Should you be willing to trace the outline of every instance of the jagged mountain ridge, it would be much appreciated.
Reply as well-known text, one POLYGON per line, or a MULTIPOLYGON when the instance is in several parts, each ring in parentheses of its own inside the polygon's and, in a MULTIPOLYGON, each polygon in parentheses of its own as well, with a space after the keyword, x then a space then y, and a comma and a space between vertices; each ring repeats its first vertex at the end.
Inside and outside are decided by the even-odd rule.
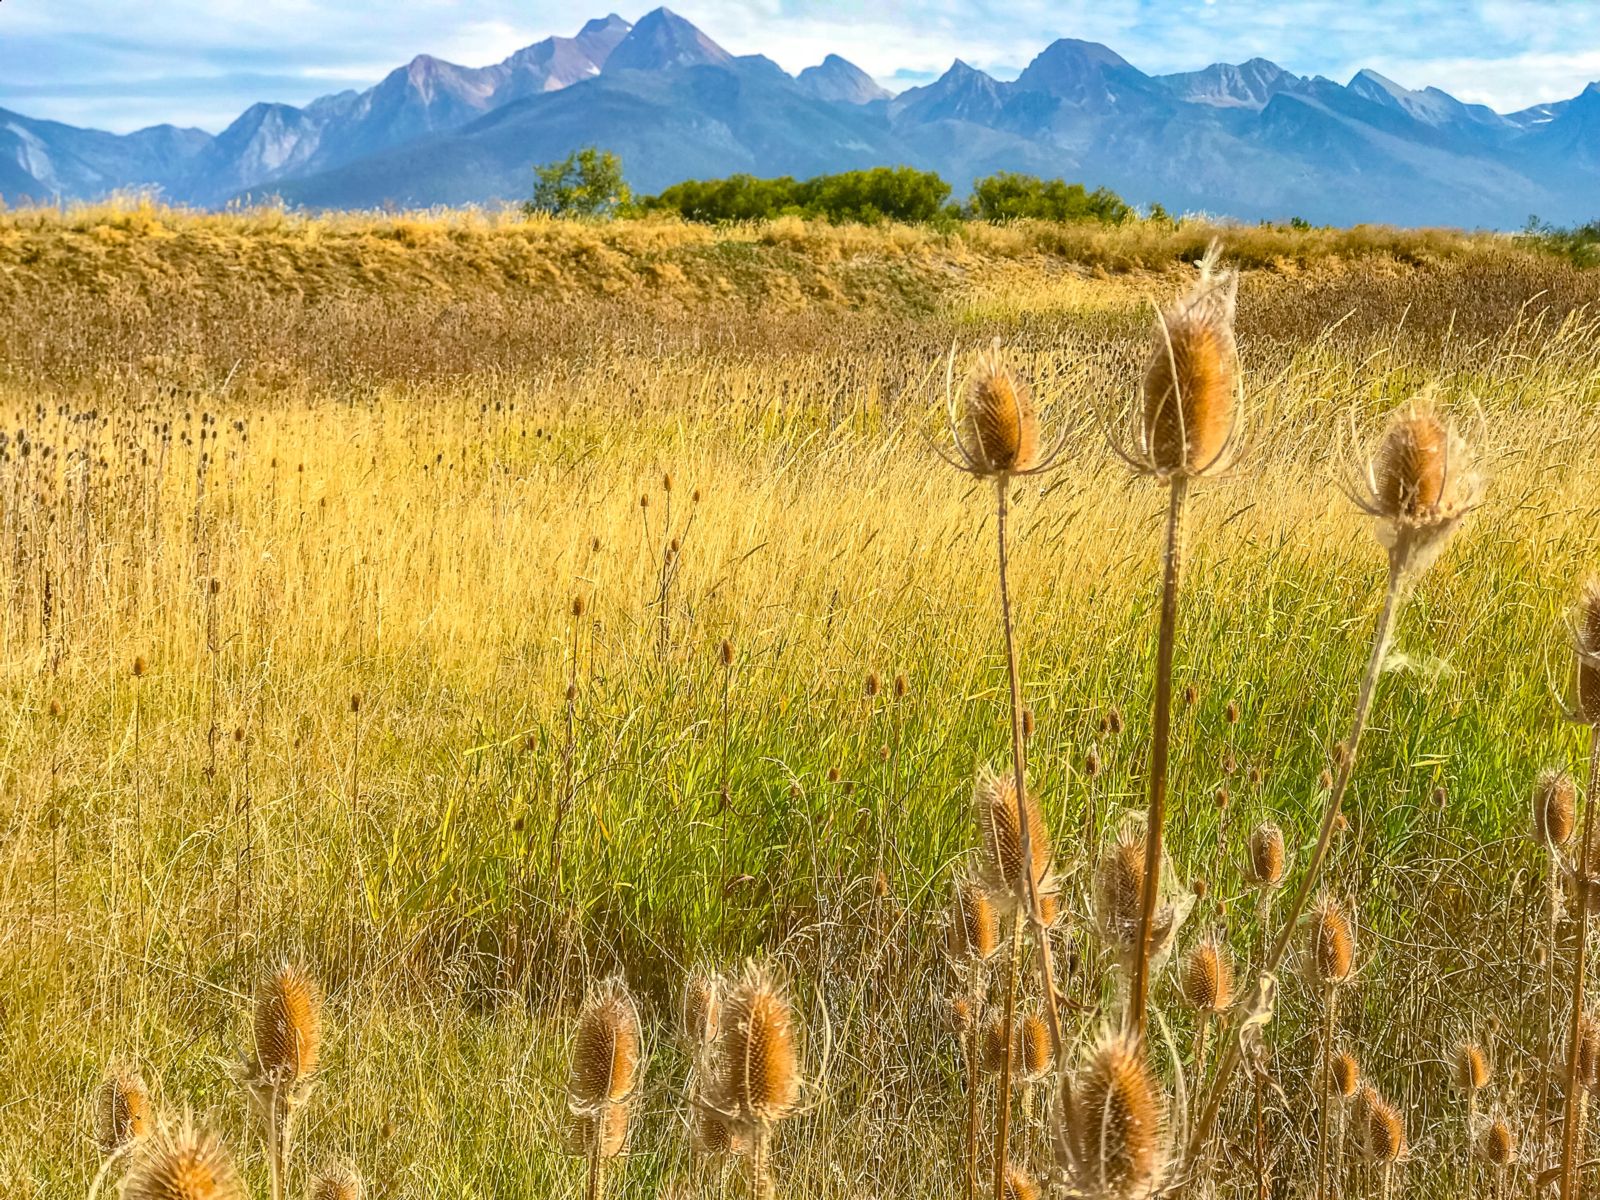
POLYGON ((1106 46, 1063 37, 1044 49, 1014 81, 1001 81, 959 60, 938 80, 895 96, 836 54, 792 77, 763 56, 735 56, 678 14, 659 8, 632 24, 615 15, 588 21, 575 37, 549 37, 488 68, 461 67, 423 54, 364 92, 341 92, 303 106, 258 103, 217 136, 163 126, 120 137, 0 111, 0 195, 87 198, 124 186, 153 185, 177 200, 204 205, 272 194, 313 207, 456 204, 520 199, 529 190, 531 165, 593 143, 619 151, 634 187, 651 192, 681 179, 733 173, 796 174, 904 163, 940 171, 962 194, 973 178, 1000 169, 1020 170, 1112 187, 1134 202, 1253 218, 1516 226, 1534 212, 1558 222, 1593 219, 1600 193, 1600 83, 1571 99, 1503 115, 1432 88, 1412 90, 1365 69, 1345 84, 1291 73, 1263 58, 1164 76, 1147 75, 1106 46))

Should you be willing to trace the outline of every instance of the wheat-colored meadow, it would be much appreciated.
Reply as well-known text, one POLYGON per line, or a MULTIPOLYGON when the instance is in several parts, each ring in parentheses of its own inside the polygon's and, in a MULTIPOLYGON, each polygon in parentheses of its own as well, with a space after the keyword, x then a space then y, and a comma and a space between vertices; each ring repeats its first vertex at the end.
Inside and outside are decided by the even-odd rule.
MULTIPOLYGON (((245 1058, 256 979, 286 958, 305 963, 326 991, 326 1046, 297 1133, 291 1195, 326 1161, 349 1159, 376 1198, 580 1196, 585 1163, 563 1153, 568 1049, 585 992, 620 972, 639 1002, 650 1059, 607 1195, 719 1196, 717 1176, 687 1149, 686 1054, 672 1032, 686 974, 760 958, 786 981, 803 1036, 801 1102, 771 1146, 779 1196, 961 1197, 964 1083, 943 927, 953 871, 972 845, 972 778, 1011 755, 989 491, 941 463, 945 369, 1000 336, 1064 448, 1057 471, 1018 483, 1010 564, 1032 775, 1057 847, 1067 918, 1054 933, 1071 1043, 1092 1044, 1117 1002, 1091 899, 1094 860, 1144 808, 1163 497, 1109 451, 1101 426, 1136 396, 1154 301, 1176 293, 1213 230, 834 230, 793 223, 723 233, 655 223, 596 227, 490 218, 215 216, 117 208, 0 215, 0 670, 0 1192, 23 1200, 86 1195, 99 1168, 92 1100, 109 1066, 137 1065, 159 1109, 213 1125, 266 1195, 261 1139, 230 1065, 245 1058)), ((1529 794, 1543 767, 1586 768, 1587 731, 1564 720, 1571 602, 1600 559, 1600 279, 1485 237, 1240 230, 1239 329, 1250 437, 1237 468, 1195 491, 1178 643, 1168 848, 1177 878, 1204 885, 1181 944, 1216 932, 1246 973, 1260 934, 1244 844, 1264 818, 1287 829, 1291 871, 1316 834, 1319 790, 1360 677, 1385 573, 1370 521, 1339 489, 1385 411, 1431 384, 1483 448, 1491 487, 1405 611, 1326 877, 1355 917, 1356 970, 1341 999, 1342 1040, 1402 1115, 1411 1149, 1396 1195, 1466 1194, 1468 1118, 1450 1084, 1456 1043, 1482 1041, 1494 1068, 1480 1103, 1518 1131, 1517 1195, 1551 1164, 1565 1082, 1550 1029, 1573 945, 1543 960, 1550 860, 1529 835, 1529 794)), ((1207 1195, 1310 1194, 1318 1136, 1316 991, 1283 972, 1259 1119, 1247 1086, 1225 1104, 1207 1195)), ((1151 999, 1182 1060, 1195 1025, 1168 970, 1151 999)), ((1043 1175, 1051 1157, 1037 1099, 1013 1128, 1013 1157, 1043 1175)), ((1352 1166, 1353 1195, 1378 1183, 1352 1166)))

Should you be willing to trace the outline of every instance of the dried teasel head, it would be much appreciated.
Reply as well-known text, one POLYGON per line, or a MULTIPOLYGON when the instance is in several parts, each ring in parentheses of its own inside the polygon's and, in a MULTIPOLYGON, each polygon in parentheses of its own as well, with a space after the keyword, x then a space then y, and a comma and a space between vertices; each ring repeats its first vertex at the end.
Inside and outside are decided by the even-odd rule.
POLYGON ((1474 1042, 1464 1042, 1456 1047, 1453 1066, 1456 1086, 1462 1091, 1475 1092, 1487 1086, 1491 1074, 1488 1058, 1481 1045, 1474 1042))
POLYGON ((603 1105, 624 1103, 635 1093, 643 1049, 638 1010, 622 979, 612 977, 590 993, 581 1010, 573 1043, 568 1085, 569 1108, 575 1113, 591 1115, 603 1105))
POLYGON ((1023 1079, 1029 1083, 1038 1083, 1047 1077, 1054 1063, 1055 1050, 1047 1024, 1041 1016, 1031 1013, 1024 1016, 1018 1026, 1015 1059, 1019 1062, 1023 1079))
POLYGON ((1532 813, 1533 835, 1536 841, 1547 847, 1560 848, 1569 844, 1575 831, 1577 791, 1575 781, 1566 773, 1558 769, 1548 769, 1540 773, 1535 783, 1532 798, 1532 813))
POLYGON ((957 422, 952 397, 951 401, 956 450, 965 469, 980 476, 998 479, 1032 472, 1041 466, 1037 413, 1027 387, 1010 368, 997 340, 989 349, 981 353, 966 385, 964 410, 957 422))
POLYGON ((1248 867, 1249 883, 1260 888, 1274 888, 1282 885, 1286 870, 1286 854, 1284 833, 1280 827, 1271 822, 1263 822, 1252 830, 1248 840, 1248 867))
POLYGON ((1309 944, 1306 963, 1309 979, 1325 987, 1341 984, 1348 980, 1353 969, 1354 941, 1350 923, 1339 903, 1331 897, 1324 897, 1316 906, 1310 915, 1309 944))
POLYGON ((765 971, 751 967, 731 990, 724 1002, 722 1032, 719 1038, 718 1108, 734 1122, 735 1129, 741 1132, 768 1127, 792 1114, 800 1099, 800 1083, 796 1020, 785 990, 765 971))
POLYGON ((1362 1151, 1367 1160, 1380 1165, 1393 1164, 1404 1158, 1408 1149, 1403 1119, 1397 1109, 1369 1086, 1363 1089, 1358 1114, 1361 1123, 1358 1129, 1362 1151))
POLYGON ((691 1117, 691 1135, 695 1151, 699 1154, 712 1156, 749 1154, 751 1147, 748 1137, 735 1129, 726 1116, 704 1103, 695 1102, 691 1117))
POLYGON ((1369 458, 1362 480, 1350 491, 1357 504, 1376 519, 1379 540, 1389 551, 1395 571, 1420 572, 1429 566, 1462 519, 1481 499, 1482 485, 1469 444, 1424 398, 1414 401, 1394 414, 1369 458))
POLYGON ((1200 279, 1182 296, 1159 311, 1143 382, 1143 395, 1136 434, 1137 450, 1126 456, 1141 470, 1158 478, 1207 476, 1228 468, 1235 453, 1240 415, 1240 379, 1234 327, 1238 278, 1233 270, 1217 270, 1220 247, 1214 243, 1200 263, 1200 279))
POLYGON ((598 1156, 605 1159, 614 1158, 621 1154, 626 1143, 630 1118, 629 1106, 625 1103, 605 1103, 596 1108, 583 1111, 569 1111, 563 1141, 567 1154, 580 1157, 598 1156))
POLYGON ((1007 1166, 1003 1179, 1003 1200, 1039 1200, 1042 1195, 1040 1185, 1021 1167, 1013 1163, 1007 1166))
POLYGON ((1144 839, 1125 831, 1102 855, 1095 874, 1096 916, 1103 936, 1111 945, 1125 950, 1131 948, 1136 939, 1141 912, 1141 896, 1144 882, 1146 848, 1144 839))
POLYGON ((139 1142, 121 1192, 123 1200, 245 1200, 246 1194, 231 1157, 218 1139, 186 1123, 175 1130, 158 1130, 139 1142))
POLYGON ((953 961, 960 963, 979 963, 991 961, 1000 949, 1000 921, 998 912, 985 886, 969 873, 957 877, 953 886, 952 903, 946 933, 947 951, 953 961))
POLYGON ((150 1132, 151 1120, 148 1090, 139 1075, 130 1068, 120 1067, 112 1070, 96 1091, 94 1102, 96 1140, 103 1154, 112 1154, 130 1142, 143 1137, 150 1132))
POLYGON ((1494 1168, 1501 1169, 1508 1167, 1515 1161, 1517 1148, 1516 1138, 1505 1120, 1496 1118, 1485 1127, 1477 1140, 1476 1153, 1480 1159, 1494 1168))
POLYGON ((974 808, 980 840, 980 870, 994 902, 1008 912, 1027 905, 1029 873, 1035 890, 1046 888, 1051 858, 1051 844, 1037 797, 1030 793, 1025 796, 1021 811, 1026 815, 1030 863, 1024 863, 1015 777, 984 770, 978 777, 974 792, 974 808))
POLYGON ((982 1034, 980 1048, 980 1065, 985 1072, 991 1074, 1000 1074, 1004 1068, 1007 1046, 1006 1025, 1001 1017, 994 1016, 985 1024, 982 1034))
POLYGON ((1359 1065, 1354 1055, 1347 1051, 1341 1051, 1332 1055, 1328 1062, 1333 1086, 1340 1099, 1348 1100, 1355 1096, 1360 1082, 1360 1074, 1359 1065))
POLYGON ((720 1014, 719 980, 709 973, 695 971, 686 981, 682 1001, 681 1019, 683 1036, 687 1045, 694 1050, 704 1050, 712 1044, 717 1036, 720 1014))
POLYGON ((1586 1014, 1581 1017, 1577 1034, 1578 1048, 1576 1085, 1592 1094, 1600 1090, 1600 1024, 1591 1016, 1586 1014))
POLYGON ((279 1089, 288 1089, 309 1077, 316 1069, 320 1056, 322 1033, 322 997, 316 981, 306 969, 294 963, 284 963, 264 976, 256 991, 253 1019, 254 1047, 254 1076, 257 1082, 279 1089))
POLYGON ((1063 1092, 1071 1140, 1073 1185, 1080 1191, 1107 1200, 1130 1200, 1150 1194, 1163 1165, 1164 1117, 1161 1095, 1139 1045, 1127 1036, 1115 1035, 1101 1040, 1063 1092))
POLYGON ((1573 716, 1580 722, 1591 725, 1600 725, 1600 576, 1589 580, 1583 587, 1573 618, 1573 638, 1576 663, 1575 674, 1573 716))
POLYGON ((315 1177, 310 1192, 310 1200, 362 1200, 364 1189, 360 1175, 349 1164, 333 1164, 322 1168, 315 1177))
POLYGON ((1215 940, 1209 938, 1193 945, 1183 960, 1181 979, 1184 1000, 1198 1013, 1213 1014, 1226 1009, 1232 1003, 1234 982, 1232 959, 1226 948, 1215 940))

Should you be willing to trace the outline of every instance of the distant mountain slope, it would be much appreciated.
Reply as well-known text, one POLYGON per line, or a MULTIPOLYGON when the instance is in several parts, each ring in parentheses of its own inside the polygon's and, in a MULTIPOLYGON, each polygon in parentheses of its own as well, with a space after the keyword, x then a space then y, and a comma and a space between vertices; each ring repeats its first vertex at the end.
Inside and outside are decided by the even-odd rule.
POLYGON ((531 166, 592 144, 618 151, 634 188, 653 192, 682 179, 739 173, 806 175, 874 165, 908 164, 941 172, 962 195, 973 179, 997 170, 1018 170, 1113 188, 1135 203, 1249 218, 1517 227, 1532 213, 1563 224, 1600 217, 1600 83, 1571 99, 1503 115, 1430 87, 1413 90, 1366 69, 1344 83, 1296 75, 1263 58, 1151 77, 1104 45, 1063 37, 1042 50, 1014 81, 1001 81, 959 60, 939 79, 895 96, 836 54, 792 77, 762 56, 736 57, 689 21, 663 7, 631 24, 616 15, 588 21, 574 38, 550 37, 489 67, 461 67, 423 54, 365 91, 338 93, 302 107, 258 103, 217 136, 164 126, 121 137, 0 112, 0 195, 90 197, 121 187, 154 184, 176 199, 206 205, 276 194, 315 208, 519 201, 531 191, 531 166))

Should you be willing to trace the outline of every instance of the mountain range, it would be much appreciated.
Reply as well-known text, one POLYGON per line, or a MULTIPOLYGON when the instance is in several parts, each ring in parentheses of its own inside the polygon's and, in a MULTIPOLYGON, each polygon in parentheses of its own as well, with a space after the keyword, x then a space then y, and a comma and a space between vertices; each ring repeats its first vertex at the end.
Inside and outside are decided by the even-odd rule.
POLYGON ((661 7, 632 24, 615 14, 588 21, 574 37, 549 37, 490 67, 463 67, 422 54, 365 91, 332 94, 304 106, 256 103, 219 134, 162 125, 119 136, 0 110, 0 195, 9 200, 91 199, 124 188, 158 188, 170 200, 206 207, 271 196, 308 208, 420 207, 521 200, 531 190, 531 167, 592 143, 619 152, 632 187, 649 193, 686 178, 817 173, 900 163, 938 171, 963 195, 974 178, 1007 169, 1111 188, 1132 203, 1254 219, 1514 227, 1533 214, 1564 224, 1600 218, 1600 83, 1571 99, 1508 114, 1460 101, 1435 87, 1413 91, 1366 69, 1346 83, 1296 75, 1262 58, 1171 75, 1147 75, 1103 45, 1063 37, 1043 50, 1014 81, 1001 81, 958 60, 935 82, 893 95, 837 54, 792 76, 763 56, 734 56, 685 19, 661 7))

